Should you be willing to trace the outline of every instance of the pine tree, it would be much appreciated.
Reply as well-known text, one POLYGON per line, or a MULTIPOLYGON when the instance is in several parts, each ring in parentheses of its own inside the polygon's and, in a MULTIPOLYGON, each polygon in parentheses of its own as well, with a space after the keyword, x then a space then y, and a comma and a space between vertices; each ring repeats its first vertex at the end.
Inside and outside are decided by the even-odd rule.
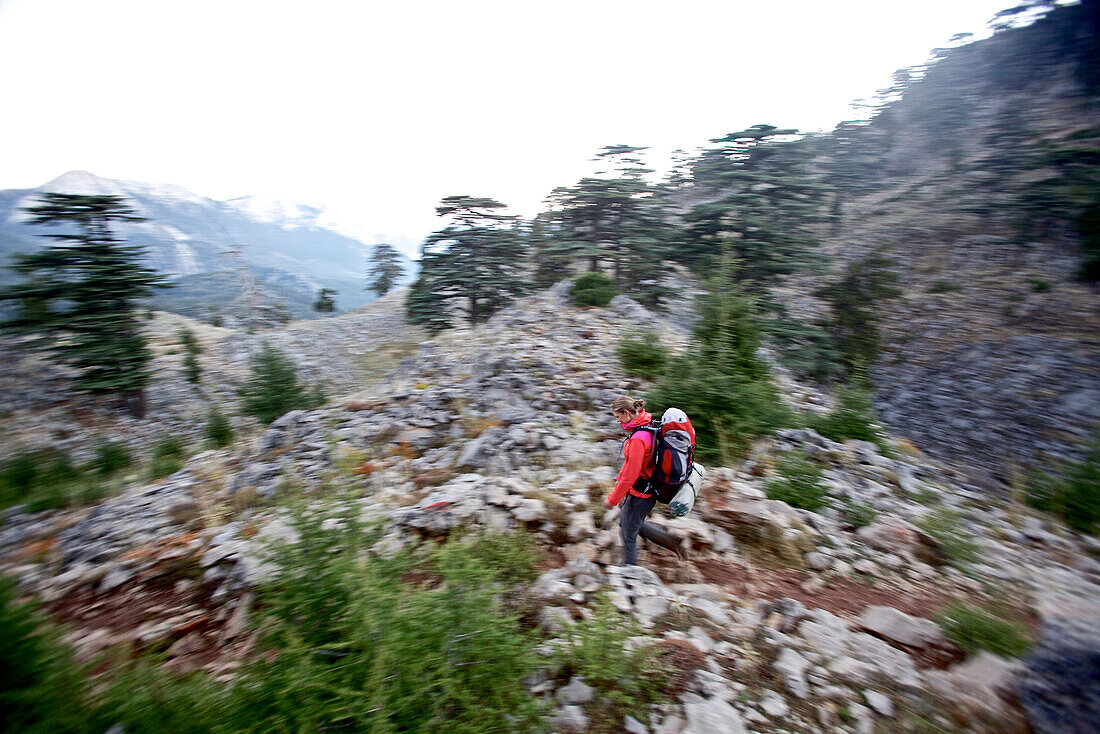
POLYGON ((61 227, 64 231, 43 235, 57 242, 36 253, 17 255, 13 269, 27 277, 26 281, 0 291, 0 300, 18 301, 17 315, 3 324, 8 331, 35 336, 34 345, 48 350, 55 360, 77 368, 76 386, 96 394, 121 394, 133 415, 145 416, 144 388, 149 378, 147 365, 151 357, 140 324, 136 301, 152 294, 154 288, 167 286, 163 278, 140 263, 145 248, 125 245, 112 234, 111 223, 143 220, 118 196, 45 193, 40 204, 26 208, 32 224, 61 227))
POLYGON ((894 263, 879 252, 849 263, 839 281, 819 289, 816 294, 830 302, 834 314, 827 326, 837 344, 850 375, 861 379, 865 377, 865 370, 877 359, 880 343, 878 306, 882 301, 899 297, 902 293, 895 285, 898 276, 889 269, 894 263))
POLYGON ((239 389, 243 412, 256 418, 264 424, 269 423, 287 412, 297 409, 311 409, 323 402, 323 395, 315 388, 311 394, 298 379, 296 367, 292 361, 265 341, 259 354, 253 357, 250 376, 245 385, 239 389))
POLYGON ((582 178, 575 186, 556 188, 549 198, 549 211, 541 216, 543 241, 540 247, 540 270, 558 273, 577 260, 585 260, 591 272, 607 266, 618 288, 651 303, 655 303, 661 260, 666 251, 671 230, 662 201, 656 195, 659 190, 645 179, 650 172, 636 155, 647 148, 622 145, 605 146, 596 156, 595 161, 608 165, 598 176, 582 178))
POLYGON ((332 296, 337 295, 338 291, 328 288, 322 288, 319 292, 317 301, 313 302, 313 309, 319 313, 333 313, 336 307, 335 301, 332 296))
POLYGON ((430 330, 438 330, 451 323, 447 312, 452 308, 459 310, 471 325, 482 322, 526 289, 523 267, 525 244, 513 217, 499 212, 505 205, 492 199, 461 195, 444 198, 437 208, 438 215, 452 219, 452 224, 430 235, 422 245, 421 272, 406 300, 407 316, 412 323, 422 324, 430 330))
POLYGON ((762 284, 812 261, 811 250, 815 242, 813 225, 822 219, 827 188, 809 167, 811 148, 802 141, 786 140, 798 131, 780 129, 770 125, 757 125, 712 141, 716 146, 701 155, 694 168, 694 185, 713 192, 715 199, 696 206, 687 215, 686 243, 682 249, 691 265, 703 273, 715 266, 720 253, 728 248, 739 260, 739 278, 759 293, 762 284))
POLYGON ((709 279, 707 293, 696 300, 698 319, 690 352, 672 360, 646 398, 658 411, 675 405, 688 413, 698 434, 697 454, 700 458, 727 461, 742 453, 754 438, 784 425, 790 420, 789 410, 783 405, 771 380, 767 366, 756 354, 761 341, 761 332, 752 302, 736 278, 734 257, 721 253, 709 279))
POLYGON ((369 259, 367 276, 368 280, 367 289, 374 291, 380 298, 393 289, 404 272, 400 262, 400 256, 396 249, 387 244, 377 244, 374 249, 369 259))

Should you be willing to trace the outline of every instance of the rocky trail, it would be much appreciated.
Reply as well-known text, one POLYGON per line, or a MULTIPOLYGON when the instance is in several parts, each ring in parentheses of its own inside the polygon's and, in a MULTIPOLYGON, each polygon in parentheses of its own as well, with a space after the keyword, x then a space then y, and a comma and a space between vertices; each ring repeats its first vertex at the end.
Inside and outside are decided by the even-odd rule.
MULTIPOLYGON (((558 287, 501 311, 486 325, 425 340, 399 324, 392 304, 266 335, 302 362, 305 372, 327 380, 333 400, 316 411, 293 411, 232 449, 198 452, 181 471, 152 484, 138 484, 92 508, 31 514, 9 509, 0 526, 1 567, 70 625, 69 641, 86 657, 117 646, 166 652, 171 666, 230 676, 256 641, 249 623, 255 588, 279 560, 267 550, 297 539, 289 503, 338 496, 365 520, 385 522, 376 553, 390 553, 470 527, 530 532, 545 558, 529 593, 548 636, 589 615, 600 597, 637 621, 646 640, 664 640, 693 662, 676 702, 653 708, 649 721, 624 720, 622 731, 667 734, 771 732, 1078 731, 1057 718, 1086 705, 1066 695, 1064 660, 1081 650, 1100 651, 1100 542, 1051 524, 1023 507, 975 492, 960 474, 895 440, 888 456, 872 443, 830 441, 807 429, 787 429, 759 442, 739 466, 711 467, 694 512, 678 520, 657 509, 653 519, 692 540, 687 562, 642 542, 640 567, 620 567, 616 513, 600 506, 617 470, 621 433, 606 413, 615 396, 645 389, 621 371, 613 346, 632 325, 653 320, 638 304, 619 298, 607 309, 574 309, 558 287), (1026 625, 1036 642, 1024 662, 960 650, 934 619, 958 600, 997 608, 1026 625), (830 503, 817 513, 768 499, 764 490, 783 454, 802 451, 819 465, 830 503)), ((244 375, 251 336, 203 334, 209 393, 229 398, 232 381, 244 375)), ((561 686, 548 678, 531 681, 531 691, 556 702, 553 731, 586 731, 592 691, 580 678, 561 686)), ((199 412, 174 378, 158 378, 152 396, 182 427, 199 412)), ((828 398, 780 374, 785 398, 804 411, 823 411, 828 398)), ((685 332, 657 321, 670 349, 687 348, 685 332)))

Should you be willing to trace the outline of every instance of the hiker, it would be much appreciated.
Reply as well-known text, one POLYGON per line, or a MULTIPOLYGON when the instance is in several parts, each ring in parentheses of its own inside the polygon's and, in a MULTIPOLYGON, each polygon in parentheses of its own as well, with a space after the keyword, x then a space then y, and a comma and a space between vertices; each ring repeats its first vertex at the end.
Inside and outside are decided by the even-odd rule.
POLYGON ((652 415, 644 410, 645 401, 620 395, 612 404, 612 413, 623 429, 631 434, 624 443, 624 460, 613 489, 603 503, 605 508, 610 509, 623 502, 620 520, 620 531, 623 545, 622 565, 637 565, 637 538, 639 534, 644 538, 676 553, 682 557, 686 554, 685 540, 645 521, 657 501, 657 494, 649 490, 649 480, 653 472, 652 452, 654 447, 652 433, 637 428, 652 423, 652 415))

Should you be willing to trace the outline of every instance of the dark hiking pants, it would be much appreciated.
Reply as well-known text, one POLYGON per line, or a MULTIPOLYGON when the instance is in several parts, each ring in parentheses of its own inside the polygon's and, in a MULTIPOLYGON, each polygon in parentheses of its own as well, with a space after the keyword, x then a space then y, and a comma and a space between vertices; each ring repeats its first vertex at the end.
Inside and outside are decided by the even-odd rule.
POLYGON ((628 493, 623 504, 620 519, 620 530, 622 542, 622 565, 637 565, 637 537, 640 532, 644 532, 644 527, 651 525, 644 521, 655 505, 657 500, 655 495, 648 498, 641 498, 628 493))

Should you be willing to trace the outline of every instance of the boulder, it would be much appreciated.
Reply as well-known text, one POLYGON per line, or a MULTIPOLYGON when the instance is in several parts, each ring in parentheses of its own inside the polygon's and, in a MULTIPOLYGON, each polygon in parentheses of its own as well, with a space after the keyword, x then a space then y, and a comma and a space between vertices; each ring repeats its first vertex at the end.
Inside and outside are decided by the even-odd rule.
POLYGON ((805 678, 805 672, 810 666, 810 662, 803 657, 796 651, 790 648, 784 648, 780 653, 777 659, 773 664, 773 668, 784 678, 788 689, 797 697, 805 699, 809 694, 808 684, 805 678))
POLYGON ((915 649, 934 648, 949 648, 951 645, 938 625, 929 620, 912 616, 887 606, 870 606, 865 608, 859 619, 859 625, 863 630, 894 643, 915 649))
POLYGON ((910 523, 894 516, 881 516, 857 531, 857 535, 868 545, 878 550, 893 552, 914 552, 919 548, 921 541, 921 531, 910 523))
POLYGON ((595 696, 595 690, 591 687, 587 685, 582 677, 572 677, 568 684, 557 691, 556 696, 562 702, 569 705, 578 705, 591 702, 595 696))
POLYGON ((684 705, 684 711, 687 721, 686 727, 681 730, 681 734, 745 734, 746 730, 740 715, 730 704, 720 698, 715 697, 699 702, 692 702, 684 705))

